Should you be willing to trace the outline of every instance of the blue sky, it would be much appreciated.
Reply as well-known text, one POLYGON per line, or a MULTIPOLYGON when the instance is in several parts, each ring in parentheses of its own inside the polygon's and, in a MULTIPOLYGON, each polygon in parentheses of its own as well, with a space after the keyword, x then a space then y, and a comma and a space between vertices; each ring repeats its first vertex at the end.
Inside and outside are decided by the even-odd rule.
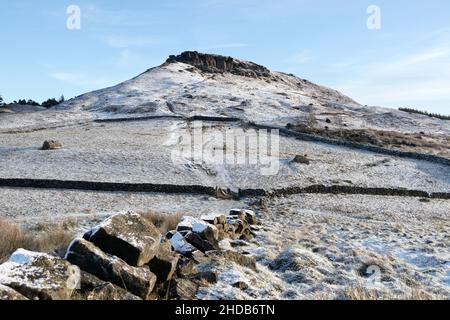
POLYGON ((446 0, 413 1, 399 0, 342 0, 178 0, 156 1, 148 0, 106 1, 17 0, 0 2, 0 92, 6 101, 22 98, 32 98, 39 101, 64 94, 66 98, 121 82, 165 61, 169 55, 191 50, 229 55, 253 61, 275 70, 294 73, 300 77, 340 90, 363 104, 393 107, 412 107, 450 114, 450 2, 446 0), (81 7, 81 30, 66 29, 67 7, 73 4, 81 7), (369 30, 366 25, 368 15, 366 11, 369 4, 381 7, 381 30, 369 30))

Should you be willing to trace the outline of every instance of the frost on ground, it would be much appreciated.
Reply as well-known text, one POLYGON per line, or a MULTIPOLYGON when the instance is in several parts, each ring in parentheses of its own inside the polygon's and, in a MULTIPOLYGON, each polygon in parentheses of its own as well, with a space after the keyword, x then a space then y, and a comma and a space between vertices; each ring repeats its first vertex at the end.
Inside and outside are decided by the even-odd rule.
MULTIPOLYGON (((363 106, 338 92, 281 72, 269 72, 267 77, 238 76, 229 72, 217 73, 204 72, 187 63, 171 62, 149 70, 137 77, 113 87, 85 94, 49 110, 12 111, 0 114, 0 179, 16 178, 78 180, 126 183, 144 183, 273 189, 288 187, 304 187, 319 184, 379 188, 413 189, 431 192, 450 192, 450 171, 448 166, 287 137, 280 137, 279 172, 270 176, 261 175, 261 165, 230 165, 195 161, 196 151, 181 162, 172 161, 173 149, 182 146, 179 134, 190 131, 197 122, 185 119, 194 115, 239 118, 243 123, 203 122, 204 144, 225 151, 227 144, 215 145, 214 132, 253 132, 246 123, 251 122, 284 127, 289 123, 315 126, 321 130, 366 129, 410 134, 426 143, 448 141, 450 122, 384 108, 363 106), (172 118, 106 123, 93 120, 151 117, 168 116, 172 118), (39 150, 45 140, 59 140, 64 148, 54 151, 39 150), (291 161, 299 155, 309 160, 303 164, 291 161)), ((204 196, 109 192, 0 188, 0 216, 28 225, 74 217, 85 230, 111 214, 127 211, 179 213, 197 216, 228 212, 232 208, 254 207, 261 215, 262 226, 256 239, 248 242, 236 241, 221 244, 253 255, 259 260, 256 271, 230 261, 209 265, 218 272, 218 283, 200 288, 198 297, 204 299, 295 299, 450 298, 450 200, 348 195, 299 195, 282 198, 222 200, 204 196)), ((450 147, 443 145, 442 155, 448 154, 450 147)), ((249 147, 249 154, 256 151, 249 147)))
POLYGON ((115 213, 131 211, 140 212, 152 211, 171 214, 182 213, 189 215, 197 215, 208 214, 212 212, 226 212, 229 208, 238 207, 246 203, 232 200, 220 200, 210 197, 191 195, 132 193, 97 192, 64 190, 45 190, 0 188, 0 216, 20 222, 50 222, 60 219, 73 218, 81 221, 91 219, 98 220, 115 213))
POLYGON ((199 298, 214 299, 410 299, 450 299, 450 218, 450 204, 446 201, 433 201, 429 203, 422 203, 413 198, 380 197, 372 196, 345 196, 303 195, 292 197, 273 199, 262 217, 262 227, 256 239, 246 243, 233 243, 236 249, 253 254, 258 260, 258 273, 235 264, 231 268, 228 264, 215 267, 220 273, 218 283, 199 291, 199 298), (247 284, 241 289, 242 283, 247 284))
MULTIPOLYGON (((292 186, 307 186, 315 184, 342 184, 372 187, 383 187, 417 189, 432 192, 446 192, 450 190, 450 171, 448 167, 424 161, 404 159, 313 142, 302 141, 280 136, 280 149, 279 170, 276 175, 263 176, 260 171, 268 165, 259 164, 254 166, 242 165, 217 164, 209 161, 194 161, 198 155, 194 153, 182 162, 172 162, 172 153, 181 146, 172 144, 174 137, 190 128, 192 124, 185 121, 171 120, 147 120, 149 121, 99 124, 95 123, 36 131, 27 133, 0 134, 0 178, 30 178, 143 183, 166 183, 186 185, 197 184, 211 186, 224 186, 238 188, 263 188, 268 189, 292 186), (49 152, 39 150, 45 140, 61 140, 64 149, 49 152), (309 165, 295 163, 291 161, 298 154, 307 154, 310 161, 309 165), (179 132, 174 131, 174 124, 179 132)), ((240 128, 236 125, 220 125, 205 122, 204 137, 205 145, 212 142, 216 132, 236 133, 240 128)), ((225 148, 226 144, 222 142, 220 147, 225 148)))

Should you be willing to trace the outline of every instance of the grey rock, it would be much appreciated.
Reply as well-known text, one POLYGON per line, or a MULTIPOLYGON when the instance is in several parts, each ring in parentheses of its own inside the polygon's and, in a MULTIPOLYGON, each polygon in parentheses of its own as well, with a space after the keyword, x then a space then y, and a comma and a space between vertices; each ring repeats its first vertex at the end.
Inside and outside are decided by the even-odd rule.
POLYGON ((197 263, 191 259, 187 257, 181 256, 178 262, 176 270, 177 274, 181 277, 184 277, 189 276, 198 272, 197 263))
POLYGON ((63 147, 61 142, 54 140, 47 140, 43 143, 42 150, 54 150, 61 149, 63 147))
POLYGON ((27 298, 18 292, 6 286, 0 284, 0 301, 9 300, 7 301, 16 300, 28 300, 27 298))
MULTIPOLYGON (((171 245, 175 251, 183 255, 189 256, 191 253, 197 250, 194 246, 187 241, 184 236, 181 232, 177 232, 170 240, 171 245)), ((186 231, 186 233, 190 233, 188 232, 186 231)))
POLYGON ((66 254, 66 259, 72 263, 78 266, 83 270, 91 274, 96 276, 102 280, 110 282, 125 289, 131 293, 145 299, 151 294, 156 282, 156 277, 147 267, 134 267, 129 265, 120 258, 106 254, 93 244, 83 239, 77 239, 72 242, 66 254))
POLYGON ((19 249, 12 255, 8 261, 0 266, 0 284, 9 287, 18 292, 27 298, 33 300, 37 299, 42 300, 68 300, 79 283, 80 277, 79 268, 60 258, 41 253, 33 252, 21 249, 19 249))
POLYGON ((218 248, 218 243, 217 246, 204 239, 198 234, 193 232, 189 232, 185 237, 185 240, 193 246, 199 250, 204 253, 208 251, 215 250, 219 249, 218 248))
POLYGON ((77 291, 77 297, 86 300, 142 300, 142 299, 111 283, 101 280, 95 276, 84 271, 81 271, 81 283, 80 287, 77 291))
POLYGON ((156 254, 158 249, 161 238, 160 232, 154 225, 137 213, 128 213, 124 214, 118 214, 113 216, 106 220, 93 230, 85 235, 84 238, 95 244, 99 248, 106 253, 117 256, 132 266, 142 266, 149 262, 156 254))
POLYGON ((188 51, 176 56, 170 56, 166 63, 179 62, 189 64, 204 72, 211 73, 221 73, 228 72, 236 75, 255 78, 272 78, 270 70, 260 65, 250 62, 243 61, 229 57, 217 55, 199 53, 194 51, 188 51))
POLYGON ((159 250, 157 254, 148 264, 151 271, 153 273, 157 276, 157 281, 161 283, 171 279, 175 272, 178 264, 179 255, 173 252, 166 247, 162 245, 159 250))
POLYGON ((222 214, 209 214, 201 217, 201 221, 202 220, 213 225, 218 225, 225 224, 226 222, 226 216, 222 214))
POLYGON ((310 160, 308 159, 306 155, 296 155, 294 159, 291 161, 294 163, 304 164, 308 165, 310 164, 310 160))
POLYGON ((196 294, 198 290, 199 286, 195 280, 185 279, 177 279, 172 282, 172 286, 170 290, 170 295, 172 299, 183 300, 195 300, 197 299, 196 294))

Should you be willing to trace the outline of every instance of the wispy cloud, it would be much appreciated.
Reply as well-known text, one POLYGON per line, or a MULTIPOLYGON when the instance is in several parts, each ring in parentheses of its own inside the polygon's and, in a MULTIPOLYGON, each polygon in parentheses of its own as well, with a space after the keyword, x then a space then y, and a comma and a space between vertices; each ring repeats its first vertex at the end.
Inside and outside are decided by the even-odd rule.
POLYGON ((347 74, 333 85, 361 102, 368 104, 375 104, 385 106, 409 106, 421 108, 442 108, 446 107, 440 104, 444 101, 450 101, 450 46, 439 46, 418 50, 409 54, 398 55, 392 58, 380 57, 381 61, 377 60, 347 67, 343 64, 340 69, 347 74))
POLYGON ((313 58, 311 54, 307 52, 302 52, 292 55, 285 60, 285 62, 294 66, 294 67, 303 65, 309 63, 313 60, 313 58))
POLYGON ((132 52, 129 50, 125 49, 120 51, 118 60, 117 61, 117 65, 122 66, 129 66, 129 65, 132 60, 132 52))
POLYGON ((87 24, 93 24, 105 26, 142 26, 158 24, 162 22, 161 18, 162 16, 157 11, 135 10, 134 11, 128 10, 118 10, 108 9, 95 5, 86 5, 81 7, 83 20, 87 22, 87 24))
POLYGON ((251 21, 257 21, 262 22, 275 17, 284 17, 297 14, 305 9, 305 4, 310 0, 285 0, 281 1, 265 0, 248 0, 244 1, 240 0, 203 0, 199 2, 200 8, 214 12, 223 11, 227 10, 234 13, 231 17, 251 21))
POLYGON ((79 73, 63 72, 55 72, 50 74, 51 78, 74 85, 82 87, 91 88, 99 88, 108 86, 112 84, 111 78, 103 77, 95 77, 79 73))
POLYGON ((153 36, 141 36, 119 35, 107 35, 100 37, 100 41, 109 46, 115 48, 119 48, 142 47, 146 47, 155 45, 159 45, 168 42, 157 37, 153 36))

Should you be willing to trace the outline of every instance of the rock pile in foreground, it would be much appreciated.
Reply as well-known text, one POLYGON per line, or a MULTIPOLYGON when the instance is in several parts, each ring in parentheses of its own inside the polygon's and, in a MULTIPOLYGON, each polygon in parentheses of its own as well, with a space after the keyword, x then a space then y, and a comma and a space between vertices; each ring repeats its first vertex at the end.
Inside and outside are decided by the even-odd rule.
POLYGON ((31 299, 40 300, 65 300, 72 299, 105 300, 175 299, 196 299, 196 293, 199 286, 205 283, 213 283, 217 281, 217 276, 213 270, 199 270, 198 266, 219 259, 233 261, 253 270, 257 270, 255 258, 233 251, 221 249, 221 241, 225 239, 238 239, 247 240, 255 236, 257 217, 252 210, 231 210, 228 215, 213 214, 197 218, 185 216, 175 229, 163 236, 155 226, 142 216, 136 213, 116 214, 71 243, 64 259, 42 253, 32 252, 21 249, 17 250, 6 263, 0 265, 0 299, 5 300, 31 299))

